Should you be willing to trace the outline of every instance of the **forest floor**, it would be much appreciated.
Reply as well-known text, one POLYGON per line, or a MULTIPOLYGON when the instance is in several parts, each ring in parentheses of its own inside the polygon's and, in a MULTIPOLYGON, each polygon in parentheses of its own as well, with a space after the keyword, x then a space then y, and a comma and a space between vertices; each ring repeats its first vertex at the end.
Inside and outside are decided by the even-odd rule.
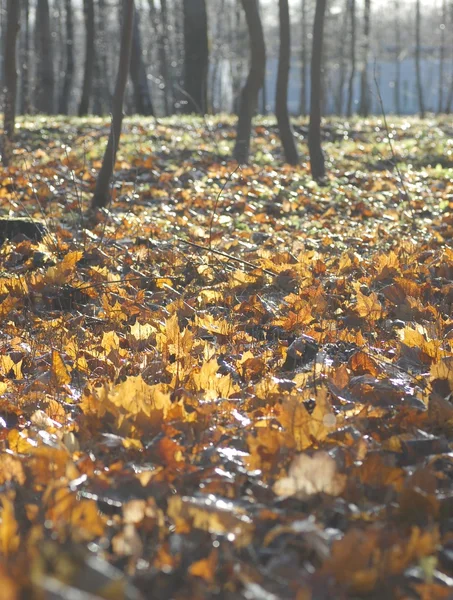
POLYGON ((328 179, 322 188, 311 181, 306 154, 306 121, 295 123, 303 161, 299 168, 284 166, 274 119, 258 119, 252 147, 253 165, 239 168, 229 158, 234 138, 233 118, 126 119, 112 191, 113 203, 95 229, 88 229, 82 215, 88 206, 110 126, 108 120, 38 118, 19 120, 15 164, 0 176, 0 216, 28 215, 45 222, 49 233, 42 240, 6 239, 0 249, 0 436, 0 586, 2 598, 69 598, 76 588, 88 599, 235 599, 450 598, 453 591, 453 295, 453 126, 448 119, 389 119, 388 131, 380 119, 325 122, 328 179))

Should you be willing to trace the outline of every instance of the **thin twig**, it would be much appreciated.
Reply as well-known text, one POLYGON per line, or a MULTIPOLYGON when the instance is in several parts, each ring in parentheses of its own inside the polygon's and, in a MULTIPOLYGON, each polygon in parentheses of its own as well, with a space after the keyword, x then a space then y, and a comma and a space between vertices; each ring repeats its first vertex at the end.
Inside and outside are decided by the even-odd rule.
MULTIPOLYGON (((407 201, 410 208, 412 209, 411 202, 411 198, 409 193, 403 176, 398 164, 398 158, 395 151, 392 140, 388 124, 386 114, 382 97, 376 73, 376 62, 375 62, 373 75, 378 97, 384 124, 391 153, 395 170, 396 170, 404 196, 403 199, 407 201)), ((414 219, 416 215, 412 214, 412 218, 414 219)), ((399 190, 401 195, 401 190, 399 190)))
POLYGON ((241 259, 221 251, 204 246, 191 241, 180 238, 176 236, 175 239, 179 242, 181 242, 197 248, 206 252, 211 252, 215 254, 223 257, 231 261, 233 261, 253 269, 260 269, 266 274, 272 276, 278 275, 275 272, 262 268, 257 265, 243 259, 241 259))
POLYGON ((228 176, 226 180, 220 190, 216 198, 209 225, 209 250, 212 251, 212 231, 214 219, 216 215, 218 204, 222 195, 225 190, 227 185, 232 179, 236 172, 240 169, 241 165, 239 164, 228 176))

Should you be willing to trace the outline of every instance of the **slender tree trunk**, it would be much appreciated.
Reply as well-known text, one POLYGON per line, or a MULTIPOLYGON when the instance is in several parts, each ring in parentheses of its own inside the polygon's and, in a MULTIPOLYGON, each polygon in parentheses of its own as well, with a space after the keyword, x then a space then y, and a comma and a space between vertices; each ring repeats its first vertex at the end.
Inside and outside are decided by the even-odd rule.
POLYGON ((141 36, 140 29, 139 14, 136 8, 135 10, 133 33, 133 37, 131 55, 130 74, 133 86, 135 109, 137 114, 148 116, 154 114, 153 106, 149 88, 146 68, 143 59, 141 36))
POLYGON ((22 114, 28 114, 30 111, 30 80, 29 76, 30 56, 30 37, 29 14, 29 0, 22 0, 22 6, 23 16, 22 21, 24 26, 23 31, 20 63, 21 75, 21 89, 20 112, 22 114))
POLYGON ((107 206, 109 199, 109 187, 115 163, 122 128, 124 95, 127 82, 131 56, 134 14, 134 0, 123 0, 123 22, 122 27, 118 70, 113 99, 112 116, 112 120, 109 137, 101 168, 97 179, 96 186, 91 206, 93 210, 107 206))
MULTIPOLYGON (((451 65, 450 83, 447 100, 446 99, 445 112, 446 114, 450 114, 452 110, 453 104, 453 65, 451 65)), ((449 10, 450 14, 450 28, 453 29, 453 0, 450 0, 449 10)))
POLYGON ((347 111, 348 118, 352 115, 352 111, 354 91, 354 83, 356 72, 356 14, 355 16, 356 8, 356 0, 350 0, 349 6, 350 16, 350 59, 351 67, 348 90, 347 111))
POLYGON ((359 113, 362 117, 367 117, 369 113, 369 100, 368 77, 368 65, 370 45, 370 24, 371 0, 365 0, 364 11, 364 32, 363 55, 363 63, 361 73, 361 89, 359 113))
POLYGON ((169 74, 168 55, 168 10, 166 0, 160 0, 160 16, 157 12, 154 0, 148 0, 151 25, 154 31, 157 41, 158 54, 159 72, 162 84, 164 111, 166 117, 172 113, 171 107, 172 105, 172 87, 169 74))
POLYGON ((86 36, 85 37, 85 62, 83 83, 82 90, 82 94, 78 110, 79 117, 88 114, 93 82, 93 78, 95 55, 95 25, 94 0, 84 0, 84 15, 86 36))
POLYGON ((290 21, 288 0, 279 0, 279 13, 280 41, 279 58, 276 91, 276 114, 279 131, 284 151, 285 161, 290 164, 295 165, 299 164, 299 156, 288 112, 288 84, 290 65, 290 50, 291 46, 290 35, 290 21))
POLYGON ((206 0, 183 0, 184 18, 184 94, 183 104, 185 113, 193 113, 204 114, 207 109, 207 86, 208 64, 208 38, 207 21, 206 0))
MULTIPOLYGON (((265 74, 262 87, 260 93, 260 102, 261 106, 260 111, 262 115, 266 115, 267 113, 267 98, 266 71, 265 74)), ((261 0, 258 0, 258 9, 260 14, 261 22, 262 20, 263 9, 261 4, 261 0)))
POLYGON ((65 0, 66 33, 66 65, 62 90, 59 101, 59 113, 65 115, 69 114, 69 99, 73 83, 74 69, 74 34, 73 17, 71 0, 65 0))
POLYGON ((301 61, 301 69, 300 76, 301 80, 300 91, 300 115, 307 115, 307 92, 306 88, 307 68, 307 0, 301 0, 301 53, 300 57, 301 61))
POLYGON ((416 41, 415 54, 416 74, 416 78, 418 98, 420 118, 425 118, 425 108, 423 92, 423 88, 421 74, 421 13, 420 0, 416 0, 416 41))
POLYGON ((401 65, 400 61, 401 51, 401 35, 400 12, 400 4, 399 0, 395 0, 394 10, 395 40, 395 71, 394 94, 395 111, 397 115, 401 115, 401 98, 400 94, 401 90, 401 65))
POLYGON ((309 132, 308 141, 312 176, 314 180, 319 181, 325 176, 325 162, 321 144, 321 109, 322 87, 322 61, 325 13, 326 7, 326 0, 316 0, 315 16, 313 30, 313 41, 311 63, 311 91, 310 114, 309 132))
POLYGON ((343 112, 344 96, 344 92, 346 76, 346 68, 345 45, 344 41, 347 37, 348 27, 348 19, 349 13, 348 8, 349 4, 349 0, 346 0, 345 9, 343 12, 344 17, 343 18, 341 33, 339 41, 338 55, 339 67, 339 75, 338 88, 336 92, 335 107, 336 114, 341 115, 343 112))
POLYGON ((441 35, 439 53, 439 76, 438 99, 438 114, 442 113, 444 106, 443 100, 444 98, 444 67, 446 50, 445 43, 445 33, 447 24, 447 7, 446 0, 442 0, 442 12, 441 35))
POLYGON ((4 166, 8 165, 12 157, 12 147, 14 136, 16 111, 15 110, 17 91, 17 78, 16 57, 17 35, 19 30, 20 8, 20 2, 17 0, 7 0, 6 29, 4 52, 5 69, 4 80, 5 84, 4 97, 4 130, 2 144, 2 162, 4 166))
POLYGON ((93 111, 95 114, 102 115, 110 112, 111 108, 112 94, 110 86, 108 51, 108 43, 105 29, 105 25, 107 17, 105 0, 98 0, 97 6, 96 17, 95 53, 94 76, 93 111))
POLYGON ((49 4, 48 0, 37 0, 35 26, 36 73, 36 81, 35 104, 38 112, 52 114, 54 109, 54 89, 55 85, 52 49, 49 4))
POLYGON ((241 164, 248 163, 252 122, 257 106, 259 91, 263 85, 265 74, 266 52, 262 25, 256 0, 241 0, 245 14, 249 34, 251 59, 250 62, 250 68, 246 82, 241 92, 236 140, 233 155, 236 160, 241 164))

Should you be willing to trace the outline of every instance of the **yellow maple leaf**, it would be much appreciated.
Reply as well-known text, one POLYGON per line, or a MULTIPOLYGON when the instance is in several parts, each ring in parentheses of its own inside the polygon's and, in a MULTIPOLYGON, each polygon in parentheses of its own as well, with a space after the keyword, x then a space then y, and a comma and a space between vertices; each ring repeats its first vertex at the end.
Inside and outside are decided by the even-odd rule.
POLYGON ((375 321, 382 317, 383 309, 381 304, 378 299, 377 295, 374 291, 368 296, 365 295, 358 290, 357 293, 357 299, 356 310, 360 317, 365 318, 372 321, 375 321))
POLYGON ((52 353, 51 372, 51 376, 54 383, 59 386, 62 385, 68 385, 71 381, 71 377, 68 366, 65 363, 59 352, 53 349, 52 353))

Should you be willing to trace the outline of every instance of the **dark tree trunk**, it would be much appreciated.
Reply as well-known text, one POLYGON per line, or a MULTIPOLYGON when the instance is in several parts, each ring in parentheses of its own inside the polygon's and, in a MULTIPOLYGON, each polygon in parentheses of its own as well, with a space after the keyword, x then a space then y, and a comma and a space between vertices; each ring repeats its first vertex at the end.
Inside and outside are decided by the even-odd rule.
POLYGON ((421 13, 420 0, 416 0, 416 42, 415 53, 416 75, 417 89, 419 108, 420 118, 425 118, 425 108, 423 90, 421 75, 421 13))
POLYGON ((85 38, 85 59, 84 74, 82 90, 82 94, 78 110, 79 117, 88 114, 93 82, 93 78, 95 55, 95 25, 94 0, 83 0, 84 11, 85 29, 86 33, 85 38))
POLYGON ((399 115, 401 114, 401 99, 400 95, 401 87, 401 66, 400 62, 401 50, 401 35, 400 12, 400 5, 399 0, 395 0, 394 12, 395 36, 395 71, 394 94, 395 113, 399 115))
POLYGON ((172 112, 172 86, 169 74, 168 55, 168 10, 166 0, 160 0, 160 15, 157 11, 154 0, 148 0, 151 24, 157 42, 159 71, 163 95, 164 110, 165 116, 169 116, 172 112))
POLYGON ((313 30, 313 40, 311 64, 311 94, 310 117, 308 142, 312 175, 313 179, 319 181, 325 176, 325 162, 321 144, 321 108, 322 86, 322 60, 323 46, 324 24, 326 5, 326 0, 316 0, 315 16, 313 30))
MULTIPOLYGON (((445 112, 446 114, 450 114, 452 110, 453 104, 453 65, 451 65, 450 84, 447 100, 446 99, 445 112)), ((449 6, 450 18, 450 30, 453 29, 453 0, 450 0, 449 6)))
POLYGON ((59 113, 65 115, 69 114, 69 99, 73 83, 74 69, 74 34, 73 17, 71 0, 65 0, 66 37, 66 64, 63 85, 59 101, 59 113))
POLYGON ((168 57, 170 51, 169 46, 169 36, 168 15, 167 0, 161 0, 161 33, 159 37, 159 53, 161 70, 164 86, 164 99, 165 113, 167 116, 173 114, 173 87, 170 75, 168 57))
POLYGON ((20 110, 20 114, 28 114, 30 111, 30 72, 29 68, 30 64, 30 37, 29 14, 29 0, 21 0, 23 16, 22 21, 24 26, 22 39, 20 65, 21 75, 21 87, 20 110))
POLYGON ((154 114, 154 111, 149 88, 146 69, 143 58, 139 19, 139 15, 136 8, 134 17, 133 36, 131 55, 130 74, 133 86, 135 109, 137 114, 148 116, 154 114))
POLYGON ((245 14, 249 34, 251 59, 250 62, 250 68, 247 79, 240 96, 239 114, 236 139, 233 155, 236 160, 241 164, 248 163, 252 122, 257 106, 259 91, 263 84, 265 76, 266 52, 262 25, 256 0, 241 0, 245 14))
POLYGON ((276 91, 276 114, 279 132, 283 147, 286 162, 292 165, 297 165, 299 162, 299 157, 288 112, 288 81, 289 77, 291 44, 290 39, 290 21, 288 0, 279 0, 279 13, 280 41, 279 58, 276 91))
POLYGON ((206 0, 183 0, 184 16, 184 87, 183 112, 203 114, 207 111, 207 86, 208 64, 208 42, 206 0))
POLYGON ((17 91, 16 45, 19 28, 20 8, 20 2, 17 0, 7 0, 6 26, 6 30, 4 52, 5 69, 4 78, 5 87, 4 94, 4 128, 2 148, 2 162, 4 166, 8 165, 12 157, 12 147, 14 135, 15 123, 15 110, 17 91))
POLYGON ((113 98, 112 115, 112 120, 109 137, 101 168, 97 180, 94 194, 91 205, 92 211, 99 208, 106 207, 109 201, 109 187, 114 167, 121 134, 123 115, 123 106, 125 90, 127 82, 131 56, 134 14, 134 0, 123 0, 123 19, 118 70, 113 98))
POLYGON ((98 0, 96 15, 95 55, 94 66, 93 97, 93 112, 97 115, 102 115, 110 112, 112 95, 110 87, 108 52, 105 28, 105 24, 107 17, 105 0, 98 0))
POLYGON ((370 24, 371 0, 365 0, 364 11, 364 31, 363 54, 363 63, 361 73, 361 92, 360 99, 359 114, 364 117, 367 117, 369 113, 369 104, 370 102, 368 84, 368 65, 370 45, 370 24))
POLYGON ((301 0, 301 56, 300 54, 301 62, 301 70, 300 75, 301 79, 300 92, 300 115, 307 115, 307 89, 306 91, 307 66, 307 0, 301 0))
POLYGON ((48 0, 37 0, 35 27, 36 72, 36 81, 35 104, 38 112, 52 114, 54 110, 54 79, 53 56, 51 38, 51 34, 49 4, 48 0))
POLYGON ((445 36, 447 17, 447 7, 446 0, 442 0, 442 19, 441 36, 439 52, 439 76, 438 99, 438 108, 437 112, 442 113, 444 106, 443 100, 444 96, 444 67, 446 50, 445 43, 445 36))
POLYGON ((349 6, 350 24, 350 60, 351 66, 348 90, 347 109, 347 115, 349 118, 352 114, 354 90, 354 83, 356 72, 356 17, 355 13, 356 11, 356 0, 350 0, 349 6))
POLYGON ((335 101, 335 110, 338 115, 343 114, 344 96, 344 92, 346 76, 346 68, 345 45, 344 41, 347 37, 348 25, 348 12, 349 0, 346 0, 344 15, 339 43, 338 53, 339 69, 339 78, 335 101))

